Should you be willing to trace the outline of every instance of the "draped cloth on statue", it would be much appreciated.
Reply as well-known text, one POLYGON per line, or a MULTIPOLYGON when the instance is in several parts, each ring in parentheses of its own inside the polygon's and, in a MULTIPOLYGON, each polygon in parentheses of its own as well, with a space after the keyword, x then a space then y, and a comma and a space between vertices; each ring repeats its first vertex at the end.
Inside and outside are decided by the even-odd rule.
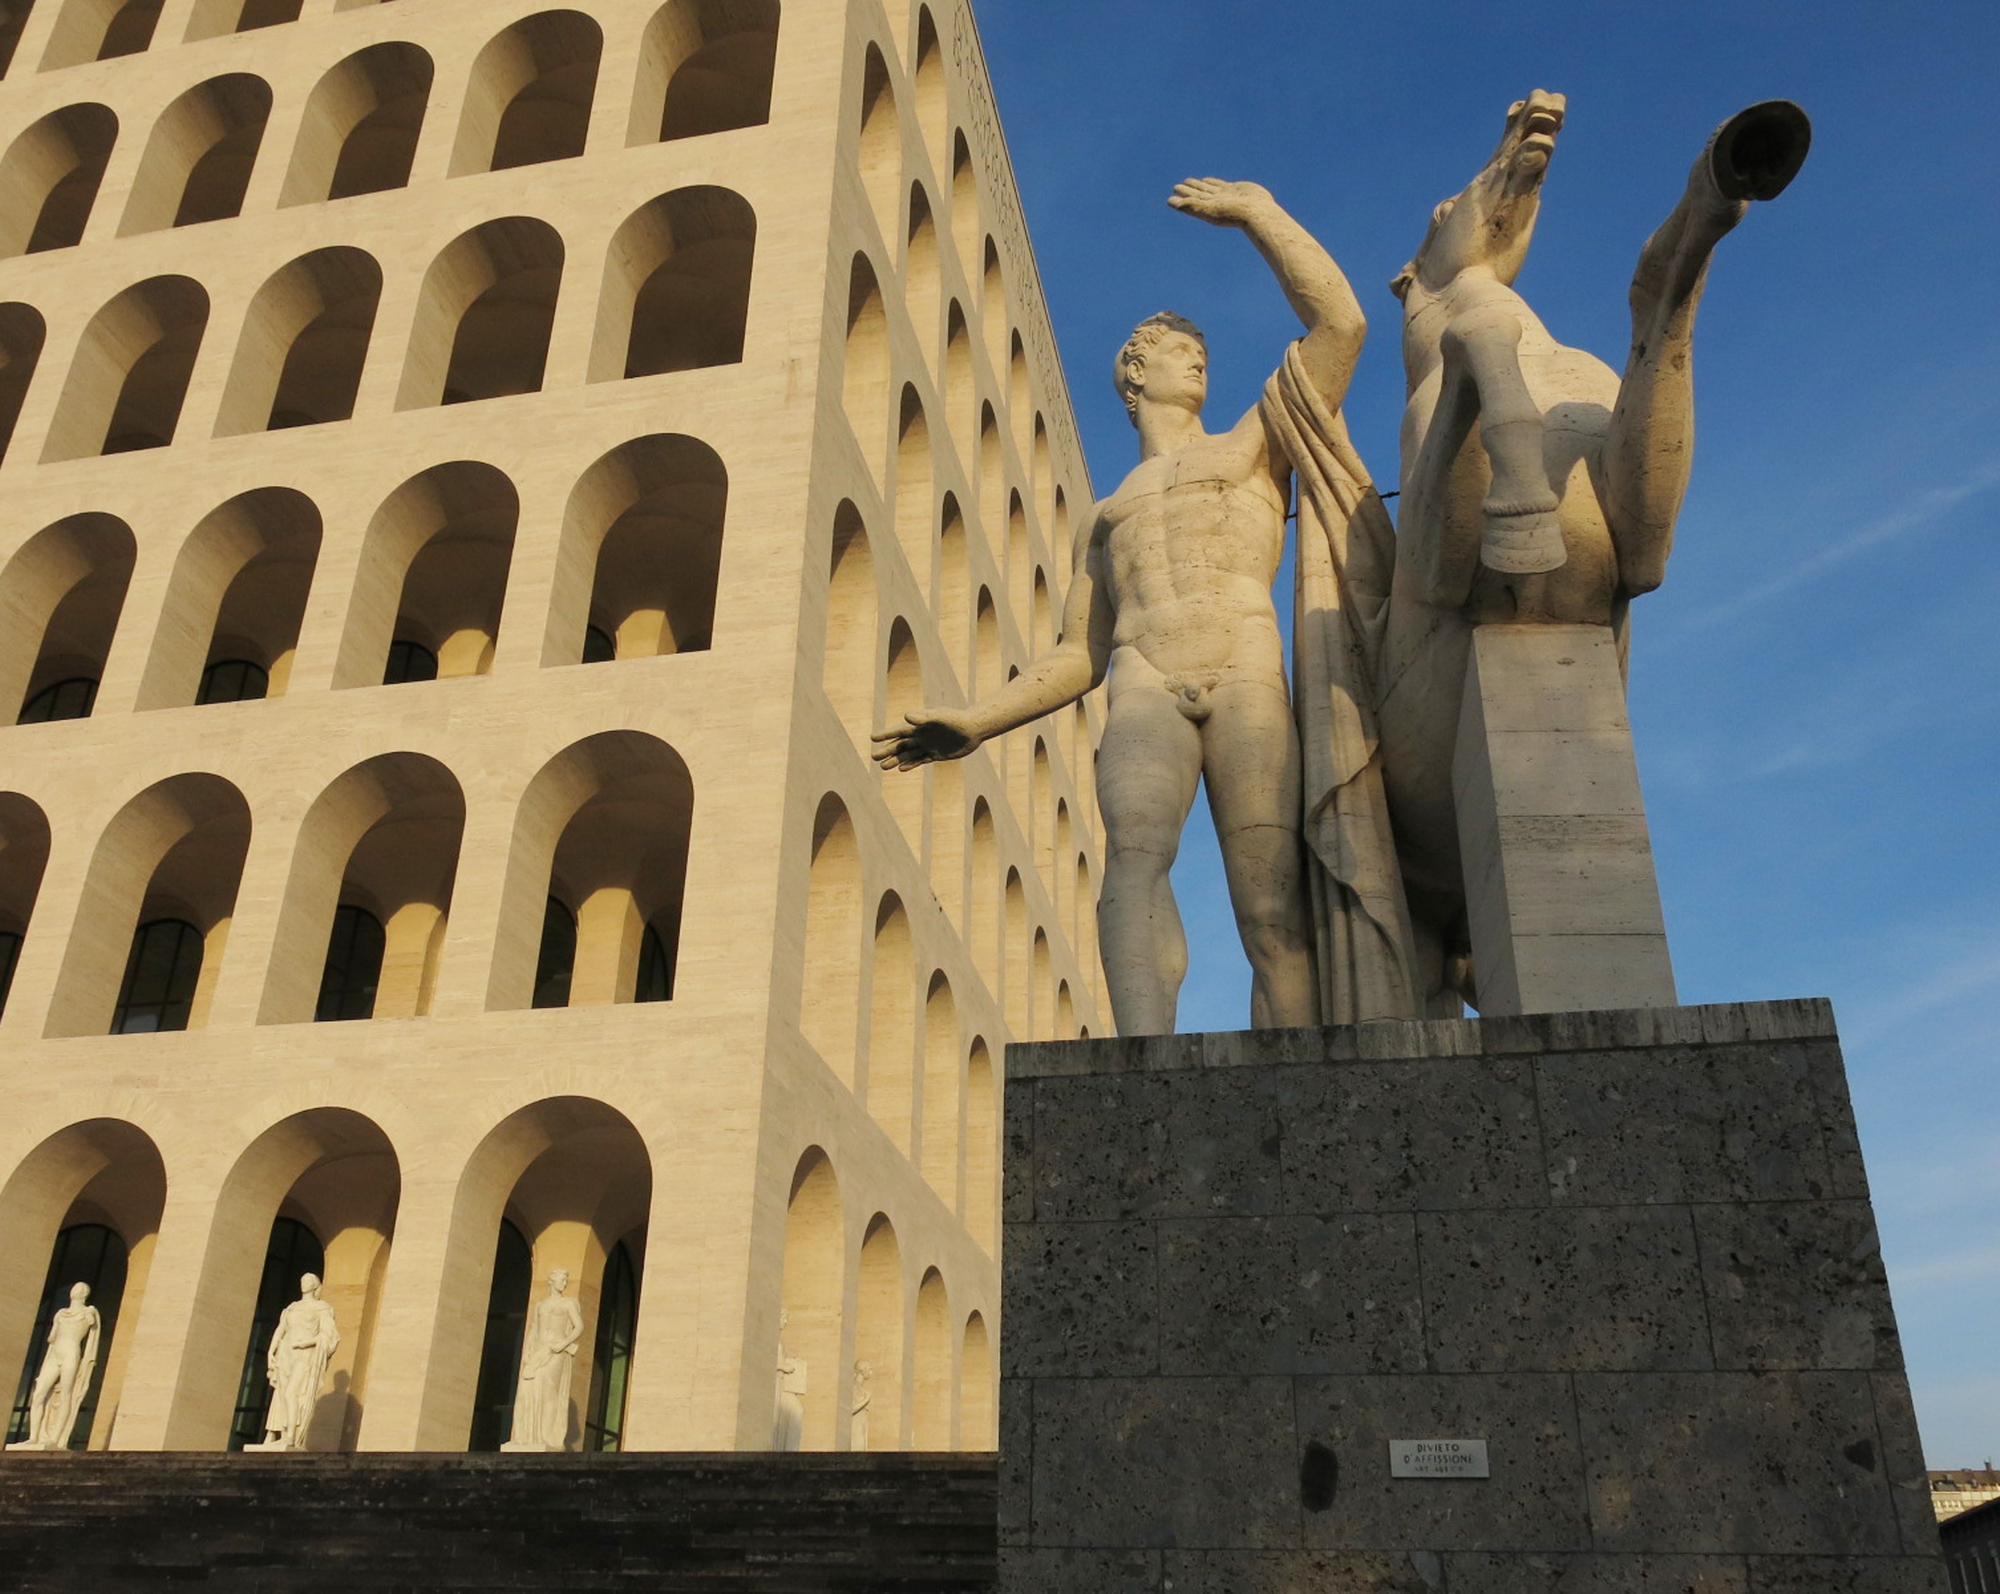
POLYGON ((1269 432, 1291 462, 1299 489, 1292 690, 1303 754, 1305 839, 1312 858, 1311 881, 1322 1023, 1335 1024, 1420 1017, 1413 973, 1413 941, 1381 771, 1376 707, 1395 551, 1394 528, 1340 417, 1307 377, 1297 343, 1266 387, 1261 409, 1269 432))

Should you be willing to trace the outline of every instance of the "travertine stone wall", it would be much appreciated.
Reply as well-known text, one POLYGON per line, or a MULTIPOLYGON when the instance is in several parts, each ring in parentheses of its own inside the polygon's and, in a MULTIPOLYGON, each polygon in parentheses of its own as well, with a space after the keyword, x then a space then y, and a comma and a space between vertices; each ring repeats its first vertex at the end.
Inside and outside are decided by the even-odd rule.
POLYGON ((1921 1591, 1943 1588, 1935 1529, 1831 1013, 1824 1002, 1793 1002, 1015 1047, 1008 1060, 1001 1588, 1472 1590, 1921 1591), (1487 1440, 1490 1479, 1391 1478, 1389 1440, 1487 1440))
POLYGON ((579 0, 579 4, 43 0, 17 8, 0 108, 0 949, 8 974, 0 1020, 0 1378, 28 1359, 51 1246, 73 1224, 111 1226, 132 1254, 91 1445, 219 1449, 227 1432, 267 1235, 281 1214, 316 1232, 343 1331, 315 1448, 463 1449, 501 1221, 574 1275, 587 1326, 573 1388, 581 1424, 605 1269, 622 1243, 640 1278, 624 1448, 758 1448, 771 1443, 781 1310, 811 1353, 809 1445, 844 1448, 854 1359, 882 1361, 870 1438, 878 1448, 990 1446, 996 1372, 999 1058, 1009 1038, 1099 1028, 1091 709, 983 753, 960 770, 887 788, 858 743, 906 697, 948 700, 1030 657, 1069 576, 1067 516, 1091 495, 1024 240, 970 18, 960 5, 784 0, 579 0), (201 965, 182 1030, 112 1034, 136 928, 186 923, 201 965), (313 1023, 337 908, 377 917, 387 940, 372 1018, 313 1023), (551 997, 542 937, 550 896, 575 920, 574 970, 551 997), (199 702, 205 671, 247 663, 269 680, 261 700, 199 702), (384 684, 416 646, 439 677, 384 684))

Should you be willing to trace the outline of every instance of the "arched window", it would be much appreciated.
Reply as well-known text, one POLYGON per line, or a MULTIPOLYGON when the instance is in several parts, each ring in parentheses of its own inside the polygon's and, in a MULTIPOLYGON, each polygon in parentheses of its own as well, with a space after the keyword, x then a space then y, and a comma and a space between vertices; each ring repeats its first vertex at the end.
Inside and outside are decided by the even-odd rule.
POLYGON ((335 913, 314 1015, 316 1022, 361 1020, 373 1017, 387 937, 381 921, 365 909, 353 904, 342 904, 335 913))
POLYGON ((387 42, 365 48, 329 70, 315 87, 307 103, 293 159, 279 202, 283 206, 307 204, 402 188, 408 181, 434 78, 433 58, 413 43, 387 42))
POLYGON ((153 277, 122 292, 99 311, 84 330, 42 457, 53 462, 164 446, 172 442, 209 315, 209 297, 199 284, 183 276, 153 277))
POLYGON ((888 326, 877 275, 867 256, 857 253, 852 261, 842 387, 843 404, 860 451, 878 486, 882 484, 885 457, 890 369, 888 326))
POLYGON ((563 239, 550 225, 535 218, 509 217, 481 224, 447 246, 429 268, 421 294, 397 407, 404 409, 467 402, 541 390, 565 257, 563 239))
POLYGON ((606 1260, 600 1294, 583 1443, 584 1451, 613 1452, 621 1450, 626 1401, 639 1302, 638 1278, 626 1242, 618 1242, 606 1260))
POLYGON ((482 49, 474 64, 451 170, 451 176, 506 169, 582 155, 586 142, 602 46, 602 31, 592 18, 574 11, 551 11, 526 18, 511 26, 482 49))
POLYGON ((261 77, 237 73, 213 79, 185 92, 161 113, 137 172, 120 231, 121 236, 236 217, 239 213, 251 178, 272 103, 272 90, 261 77))
POLYGON ((41 64, 44 70, 117 58, 148 49, 162 8, 162 0, 67 0, 53 31, 41 64))
POLYGON ((0 159, 0 258, 37 253, 77 245, 87 225, 118 130, 117 117, 98 103, 68 106, 44 116, 21 133, 0 159))
POLYGON ((161 918, 142 923, 135 932, 109 1033, 116 1034, 187 1030, 203 961, 203 937, 194 925, 179 919, 161 918))
POLYGON ((198 705, 229 703, 265 699, 269 688, 269 673, 254 661, 239 659, 223 659, 210 664, 204 669, 195 700, 198 705))
POLYGON ((764 124, 769 117, 780 10, 778 0, 672 0, 654 16, 643 43, 628 144, 639 145, 764 124))
POLYGON ((10 68, 21 36, 34 6, 35 0, 6 0, 6 4, 0 6, 0 76, 10 68))
POLYGON ((5 457, 45 342, 45 323, 40 313, 25 303, 0 304, 0 459, 5 457))
POLYGON ((29 699, 22 708, 17 723, 25 725, 86 718, 91 714, 99 684, 96 679, 88 677, 72 677, 46 687, 29 699))
POLYGON ((643 931, 634 997, 635 1002, 671 1001, 673 990, 673 956, 656 925, 648 924, 643 931))
POLYGON ((265 282, 253 298, 215 426, 218 435, 235 435, 350 419, 364 370, 382 287, 382 271, 372 256, 356 248, 336 247, 316 251, 286 265, 265 282))
POLYGON ((568 1006, 576 956, 577 926, 575 915, 562 901, 551 895, 546 901, 531 1004, 535 1008, 555 1008, 568 1006))
POLYGON ((621 225, 608 253, 591 377, 596 381, 641 377, 736 363, 743 357, 757 225, 754 211, 740 195, 719 186, 681 188, 652 201, 621 225))
POLYGON ((616 644, 612 635, 603 628, 595 624, 586 625, 584 646, 580 663, 613 662, 616 658, 616 644))
POLYGON ((439 674, 439 662, 436 654, 419 642, 407 639, 393 641, 386 657, 383 679, 383 685, 435 681, 439 674))
POLYGON ((45 1349, 47 1328, 55 1312, 68 1307, 71 1288, 80 1283, 89 1286, 89 1302, 100 1314, 95 1372, 79 1406, 68 1444, 71 1450, 87 1449, 127 1279, 129 1251, 117 1232, 99 1223, 79 1223, 63 1229, 58 1235, 34 1320, 35 1330, 17 1387, 5 1437, 9 1445, 28 1438, 32 1387, 45 1349))
POLYGON ((20 933, 10 930, 0 930, 0 1014, 4 1014, 24 939, 20 933))
POLYGON ((899 206, 903 166, 901 128, 888 66, 880 49, 871 42, 866 52, 859 113, 860 138, 859 143, 860 175, 885 246, 892 248, 901 240, 899 206))
POLYGON ((303 0, 197 0, 186 36, 190 41, 250 31, 261 28, 298 21, 303 0))
POLYGON ((527 1311, 534 1284, 531 1247, 512 1221, 501 1220, 489 1294, 468 1451, 497 1452, 510 1434, 527 1311))
POLYGON ((227 1449, 240 1452, 246 1444, 263 1443, 272 1390, 267 1373, 267 1355, 272 1335, 285 1308, 299 1298, 301 1277, 308 1272, 324 1278, 326 1252, 309 1227, 282 1215, 273 1222, 257 1293, 248 1345, 245 1351, 227 1449))

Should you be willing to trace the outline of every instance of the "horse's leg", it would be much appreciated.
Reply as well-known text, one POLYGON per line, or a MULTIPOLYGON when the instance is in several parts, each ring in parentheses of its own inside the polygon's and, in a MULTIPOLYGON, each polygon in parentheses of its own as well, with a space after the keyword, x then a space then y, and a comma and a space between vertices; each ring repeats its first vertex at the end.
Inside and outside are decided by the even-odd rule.
POLYGON ((1566 560, 1558 512, 1561 497, 1547 474, 1542 411, 1528 390, 1518 362, 1524 310, 1505 302, 1479 306, 1454 318, 1441 337, 1448 381, 1455 364, 1477 389, 1481 441, 1492 470, 1492 481, 1480 510, 1484 524, 1478 560, 1491 569, 1509 573, 1538 573, 1560 567, 1566 560))
POLYGON ((1455 611, 1467 602, 1478 563, 1481 524, 1477 509, 1490 479, 1481 450, 1471 445, 1471 435, 1480 415, 1479 392, 1462 361, 1448 351, 1441 367, 1441 387, 1413 465, 1404 483, 1397 524, 1420 554, 1421 600, 1428 605, 1455 611))
POLYGON ((1710 258, 1719 240, 1743 218, 1752 199, 1771 199, 1784 190, 1806 158, 1811 127, 1797 105, 1773 100, 1739 113, 1718 130, 1695 163, 1683 197, 1642 249, 1630 292, 1634 338, 1604 448, 1604 500, 1626 594, 1647 592, 1661 584, 1691 464, 1693 434, 1692 335, 1710 258))

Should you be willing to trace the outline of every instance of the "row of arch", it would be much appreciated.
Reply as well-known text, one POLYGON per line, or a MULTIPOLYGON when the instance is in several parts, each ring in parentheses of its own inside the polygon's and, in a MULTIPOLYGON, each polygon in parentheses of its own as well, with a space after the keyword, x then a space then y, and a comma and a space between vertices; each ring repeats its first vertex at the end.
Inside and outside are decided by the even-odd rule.
MULTIPOLYGON (((743 358, 757 220, 742 196, 717 187, 692 187, 659 196, 625 220, 608 247, 587 381, 613 381, 737 363, 743 358)), ((537 217, 503 217, 483 223, 446 245, 423 276, 393 404, 403 410, 533 393, 543 386, 567 254, 560 232, 537 217)), ((230 436, 351 419, 366 376, 384 287, 381 265, 363 249, 339 245, 314 251, 280 268, 251 297, 214 424, 215 436, 230 436)), ((167 446, 175 437, 211 316, 210 295, 190 277, 164 275, 132 285, 101 306, 83 330, 44 441, 44 460, 74 459, 167 446)), ((46 321, 32 305, 0 304, 0 457, 4 457, 46 344, 46 321)))
MULTIPOLYGON (((495 659, 520 513, 519 493, 504 472, 479 461, 451 461, 422 471, 391 493, 369 521, 346 602, 308 602, 318 574, 324 523, 312 500, 292 488, 267 487, 236 496, 203 518, 179 545, 132 702, 144 710, 276 696, 287 690, 309 610, 335 626, 331 686, 341 688, 486 674, 495 659)), ((712 644, 728 494, 727 468, 708 445, 685 435, 656 434, 621 443, 583 473, 570 496, 542 644, 544 666, 704 651, 712 644)), ((89 716, 117 640, 140 543, 130 527, 112 515, 84 512, 31 536, 0 569, 0 698, 23 724, 89 716)))
MULTIPOLYGON (((612 731, 586 738, 548 760, 519 793, 485 992, 489 1011, 667 999, 672 997, 694 801, 688 767, 668 744, 638 732, 612 731)), ((467 808, 464 790, 446 767, 422 753, 381 754, 341 774, 312 801, 295 830, 275 837, 290 861, 268 948, 248 965, 263 970, 255 1017, 261 1024, 424 1016, 441 968, 467 808)), ((187 773, 158 782, 126 803, 98 836, 56 973, 42 1032, 50 1037, 203 1028, 221 976, 254 823, 249 805, 235 786, 215 774, 187 773)), ((47 814, 20 793, 0 793, 0 940, 9 977, 25 951, 33 952, 33 918, 53 838, 47 814)))
MULTIPOLYGON (((552 10, 517 20, 473 55, 448 175, 504 169, 584 154, 604 49, 602 26, 577 10, 552 10)), ((634 146, 764 124, 769 119, 781 0, 670 0, 650 17, 642 32, 625 143, 634 146)), ((432 57, 415 44, 391 40, 352 55, 323 75, 308 97, 303 126, 280 203, 298 204, 399 187, 407 182, 435 74, 432 57)), ((149 149, 163 149, 171 138, 192 144, 195 158, 226 138, 244 146, 228 162, 252 162, 272 105, 269 87, 246 73, 213 93, 207 84, 176 101, 155 128, 149 149)), ((162 0, 66 0, 43 53, 43 70, 130 55, 149 48, 162 0)), ((194 0, 189 41, 298 20, 302 0, 194 0)), ((0 73, 8 70, 37 0, 13 0, 0 15, 0 73)), ((355 0, 336 0, 336 10, 354 9, 355 0)))

